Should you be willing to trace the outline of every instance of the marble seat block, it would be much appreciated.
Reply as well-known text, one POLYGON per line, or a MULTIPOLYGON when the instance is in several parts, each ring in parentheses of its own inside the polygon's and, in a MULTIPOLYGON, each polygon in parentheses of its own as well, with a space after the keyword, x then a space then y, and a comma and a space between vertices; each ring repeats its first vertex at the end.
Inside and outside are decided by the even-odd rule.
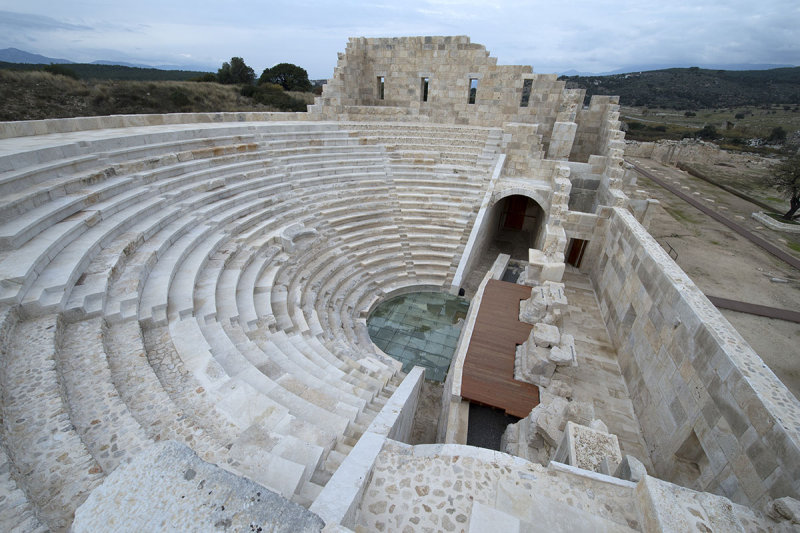
POLYGON ((600 473, 600 464, 605 460, 610 464, 619 465, 622 461, 622 457, 617 436, 569 421, 567 421, 563 437, 552 460, 600 473))

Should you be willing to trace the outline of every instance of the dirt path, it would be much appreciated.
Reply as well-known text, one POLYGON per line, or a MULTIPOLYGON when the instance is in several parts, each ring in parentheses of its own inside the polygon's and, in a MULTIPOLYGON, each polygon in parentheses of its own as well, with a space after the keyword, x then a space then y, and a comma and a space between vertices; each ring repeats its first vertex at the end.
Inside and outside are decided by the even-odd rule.
MULTIPOLYGON (((637 184, 625 192, 630 193, 639 188, 660 202, 650 227, 650 233, 660 242, 668 242, 678 254, 676 262, 693 280, 703 292, 724 298, 795 311, 800 310, 800 270, 788 265, 645 177, 640 176, 637 184)), ((800 324, 726 310, 723 314, 794 394, 800 398, 800 324)), ((677 169, 647 159, 630 159, 639 166, 752 232, 793 254, 784 244, 789 237, 766 229, 749 217, 757 207, 717 187, 677 169)))

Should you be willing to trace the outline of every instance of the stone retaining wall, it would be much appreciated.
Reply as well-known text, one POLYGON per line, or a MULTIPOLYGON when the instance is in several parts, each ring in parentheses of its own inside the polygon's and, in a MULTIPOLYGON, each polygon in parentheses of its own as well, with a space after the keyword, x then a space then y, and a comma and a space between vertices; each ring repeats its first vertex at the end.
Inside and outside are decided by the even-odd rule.
POLYGON ((625 140, 625 157, 631 157, 652 159, 665 164, 676 165, 679 161, 686 162, 698 162, 716 164, 720 163, 761 167, 770 166, 779 161, 762 157, 758 155, 745 153, 739 154, 720 149, 716 144, 693 139, 685 139, 680 141, 664 140, 656 142, 641 142, 629 140, 625 140))
POLYGON ((760 507, 772 498, 800 496, 800 403, 641 225, 626 210, 614 208, 590 273, 609 333, 618 351, 618 359, 658 477, 693 488, 725 495, 736 502, 760 507))

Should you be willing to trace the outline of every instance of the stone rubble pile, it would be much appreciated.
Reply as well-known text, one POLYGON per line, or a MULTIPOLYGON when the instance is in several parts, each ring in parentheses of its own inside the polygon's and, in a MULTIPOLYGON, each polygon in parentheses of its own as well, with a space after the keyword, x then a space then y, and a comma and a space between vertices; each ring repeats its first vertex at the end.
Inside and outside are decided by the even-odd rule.
POLYGON ((572 335, 561 333, 564 315, 567 310, 567 301, 564 291, 564 283, 545 281, 542 285, 533 287, 531 297, 520 303, 520 321, 534 325, 529 337, 525 342, 517 347, 515 361, 515 379, 545 387, 549 385, 558 366, 577 366, 577 362, 574 339, 572 335))

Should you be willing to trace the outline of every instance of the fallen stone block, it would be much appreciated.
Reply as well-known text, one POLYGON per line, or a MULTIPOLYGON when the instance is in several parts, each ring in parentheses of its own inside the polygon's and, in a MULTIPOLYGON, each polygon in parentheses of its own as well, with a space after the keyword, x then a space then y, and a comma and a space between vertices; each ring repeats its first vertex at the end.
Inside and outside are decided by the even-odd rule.
POLYGON ((548 348, 560 345, 561 337, 558 327, 542 323, 536 323, 532 331, 533 340, 537 346, 548 348))
POLYGON ((630 455, 625 455, 614 472, 612 476, 622 479, 634 482, 638 482, 647 475, 646 469, 642 462, 630 455))

